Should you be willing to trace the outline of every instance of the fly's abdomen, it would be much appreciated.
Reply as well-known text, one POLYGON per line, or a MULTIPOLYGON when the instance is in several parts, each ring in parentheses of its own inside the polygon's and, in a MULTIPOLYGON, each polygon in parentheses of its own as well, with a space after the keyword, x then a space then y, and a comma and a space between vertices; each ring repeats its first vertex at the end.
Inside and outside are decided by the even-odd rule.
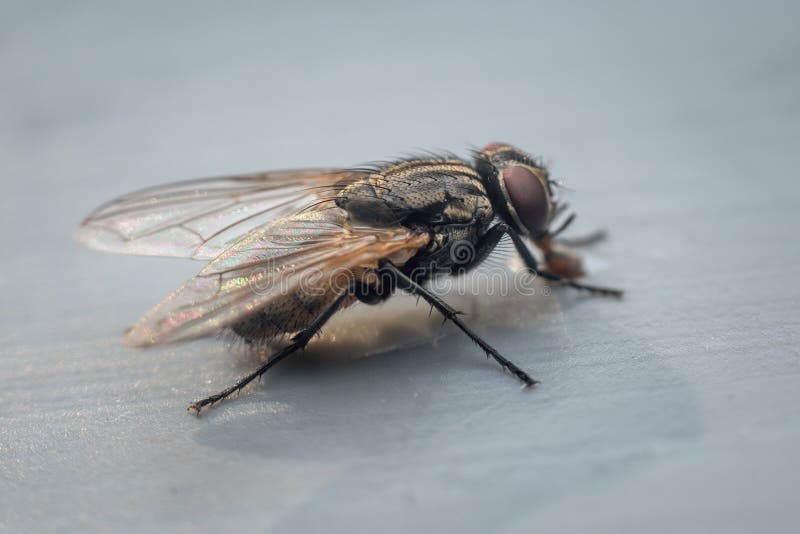
MULTIPOLYGON (((232 331, 249 342, 263 342, 299 332, 311 325, 316 318, 335 300, 337 294, 332 291, 321 293, 301 288, 275 299, 266 309, 257 312, 231 327, 232 331)), ((349 306, 355 301, 355 297, 345 299, 343 307, 349 306)))

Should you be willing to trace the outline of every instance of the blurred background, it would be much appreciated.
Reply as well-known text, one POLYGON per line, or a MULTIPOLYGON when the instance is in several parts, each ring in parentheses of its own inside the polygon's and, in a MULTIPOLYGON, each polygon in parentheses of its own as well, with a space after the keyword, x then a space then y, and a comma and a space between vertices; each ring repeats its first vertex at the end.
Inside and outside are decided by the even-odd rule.
POLYGON ((670 532, 793 532, 800 517, 800 383, 798 258, 800 138, 800 10, 795 2, 473 2, 455 3, 405 2, 4 2, 0 3, 0 215, 4 253, 0 278, 0 530, 12 532, 137 530, 183 532, 242 528, 273 532, 670 532), (103 201, 140 187, 191 177, 306 166, 350 166, 424 149, 465 150, 501 139, 542 156, 572 190, 568 199, 579 214, 573 233, 607 227, 612 238, 586 251, 591 281, 627 289, 624 302, 587 298, 561 289, 549 297, 502 301, 478 297, 462 303, 473 326, 502 352, 543 382, 534 392, 523 392, 470 344, 421 310, 371 310, 355 322, 351 358, 326 358, 326 341, 199 420, 185 413, 187 403, 223 388, 255 366, 258 358, 217 338, 143 351, 120 346, 119 335, 142 313, 202 266, 192 261, 105 255, 80 248, 71 236, 82 217, 103 201), (371 348, 357 341, 362 331, 387 333, 371 348))

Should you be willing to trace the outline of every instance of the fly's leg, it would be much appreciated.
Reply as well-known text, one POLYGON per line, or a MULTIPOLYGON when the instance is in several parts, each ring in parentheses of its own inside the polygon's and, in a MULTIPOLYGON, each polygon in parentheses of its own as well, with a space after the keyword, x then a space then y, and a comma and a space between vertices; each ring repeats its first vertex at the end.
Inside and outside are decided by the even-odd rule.
POLYGON ((244 377, 233 385, 223 391, 192 404, 188 409, 198 415, 205 406, 209 406, 221 401, 244 388, 248 384, 262 375, 279 362, 299 350, 304 348, 313 337, 340 307, 347 296, 347 291, 337 297, 324 312, 317 317, 312 324, 294 336, 291 343, 271 356, 269 360, 252 373, 244 377))
POLYGON ((580 283, 570 278, 565 278, 551 272, 539 269, 537 261, 530 251, 520 235, 510 228, 501 223, 496 226, 503 226, 511 237, 517 251, 521 256, 529 271, 547 280, 554 281, 566 286, 596 294, 618 298, 622 297, 624 291, 617 289, 580 283))
POLYGON ((608 232, 602 229, 598 229, 588 234, 571 237, 559 237, 554 241, 559 244, 570 247, 583 247, 590 246, 596 243, 603 241, 608 238, 608 232))
POLYGON ((455 263, 451 268, 451 273, 455 275, 463 274, 472 270, 484 261, 494 250, 506 233, 505 227, 498 224, 490 228, 481 236, 474 249, 474 253, 466 255, 466 260, 463 264, 457 261, 458 255, 455 251, 451 250, 451 256, 455 263))
POLYGON ((446 319, 451 321, 473 341, 485 351, 488 357, 494 358, 502 367, 510 372, 527 386, 532 386, 538 383, 524 371, 503 356, 468 327, 460 318, 460 314, 437 296, 411 279, 389 261, 383 261, 380 267, 381 272, 393 278, 396 282, 397 287, 422 298, 439 311, 446 319))
POLYGON ((580 247, 589 246, 606 239, 609 236, 605 230, 600 229, 585 235, 568 238, 559 236, 575 221, 576 214, 572 212, 556 230, 549 232, 549 236, 552 242, 569 247, 580 247))

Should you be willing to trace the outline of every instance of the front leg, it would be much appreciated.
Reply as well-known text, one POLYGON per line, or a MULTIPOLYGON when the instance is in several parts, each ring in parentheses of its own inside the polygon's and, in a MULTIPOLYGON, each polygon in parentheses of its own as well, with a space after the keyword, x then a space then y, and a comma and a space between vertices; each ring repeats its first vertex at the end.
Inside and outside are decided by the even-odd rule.
MULTIPOLYGON (((562 245, 569 247, 583 247, 592 245, 603 240, 607 239, 608 235, 605 230, 600 229, 585 235, 566 238, 560 236, 575 220, 577 214, 571 213, 564 222, 563 221, 555 231, 548 231, 545 237, 550 239, 551 243, 562 245)), ((556 217, 567 208, 568 204, 562 204, 556 213, 556 217)))
POLYGON ((467 326, 459 317, 460 313, 452 308, 440 298, 419 284, 410 277, 404 273, 388 260, 383 260, 380 265, 380 271, 382 275, 387 275, 394 279, 394 286, 422 298, 439 311, 446 319, 451 321, 486 353, 487 357, 491 357, 505 369, 514 375, 528 387, 535 386, 539 382, 532 378, 524 371, 501 354, 467 326))
POLYGON ((499 242, 507 232, 507 227, 503 224, 497 224, 488 229, 485 234, 482 235, 474 246, 470 243, 462 242, 456 242, 451 245, 450 256, 454 264, 450 267, 451 274, 456 275, 464 274, 472 270, 483 262, 493 251, 499 242), (460 246, 465 244, 472 250, 464 251, 459 249, 460 246))
POLYGON ((617 289, 591 285, 578 282, 570 278, 563 277, 551 272, 540 269, 535 258, 520 235, 512 229, 503 223, 496 225, 505 227, 505 231, 510 235, 516 249, 522 258, 529 271, 545 279, 557 282, 564 285, 577 289, 587 291, 591 293, 618 298, 622 297, 624 291, 617 289))

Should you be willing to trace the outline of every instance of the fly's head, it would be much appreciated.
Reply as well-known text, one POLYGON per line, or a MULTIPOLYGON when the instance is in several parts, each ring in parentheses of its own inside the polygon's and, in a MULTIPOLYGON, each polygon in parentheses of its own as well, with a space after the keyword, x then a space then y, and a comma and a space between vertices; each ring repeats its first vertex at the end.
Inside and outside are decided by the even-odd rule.
POLYGON ((547 234, 547 229, 556 212, 552 188, 547 168, 540 162, 522 150, 504 143, 491 143, 476 155, 476 165, 487 186, 493 206, 500 217, 518 233, 536 239, 547 234))
POLYGON ((561 211, 554 197, 553 188, 554 182, 550 180, 548 169, 538 160, 527 153, 511 145, 503 143, 491 143, 483 148, 476 156, 476 166, 486 185, 495 213, 516 232, 531 239, 543 252, 550 271, 567 278, 574 278, 583 275, 580 257, 553 243, 553 237, 563 229, 569 221, 552 234, 549 229, 553 220, 561 211))

